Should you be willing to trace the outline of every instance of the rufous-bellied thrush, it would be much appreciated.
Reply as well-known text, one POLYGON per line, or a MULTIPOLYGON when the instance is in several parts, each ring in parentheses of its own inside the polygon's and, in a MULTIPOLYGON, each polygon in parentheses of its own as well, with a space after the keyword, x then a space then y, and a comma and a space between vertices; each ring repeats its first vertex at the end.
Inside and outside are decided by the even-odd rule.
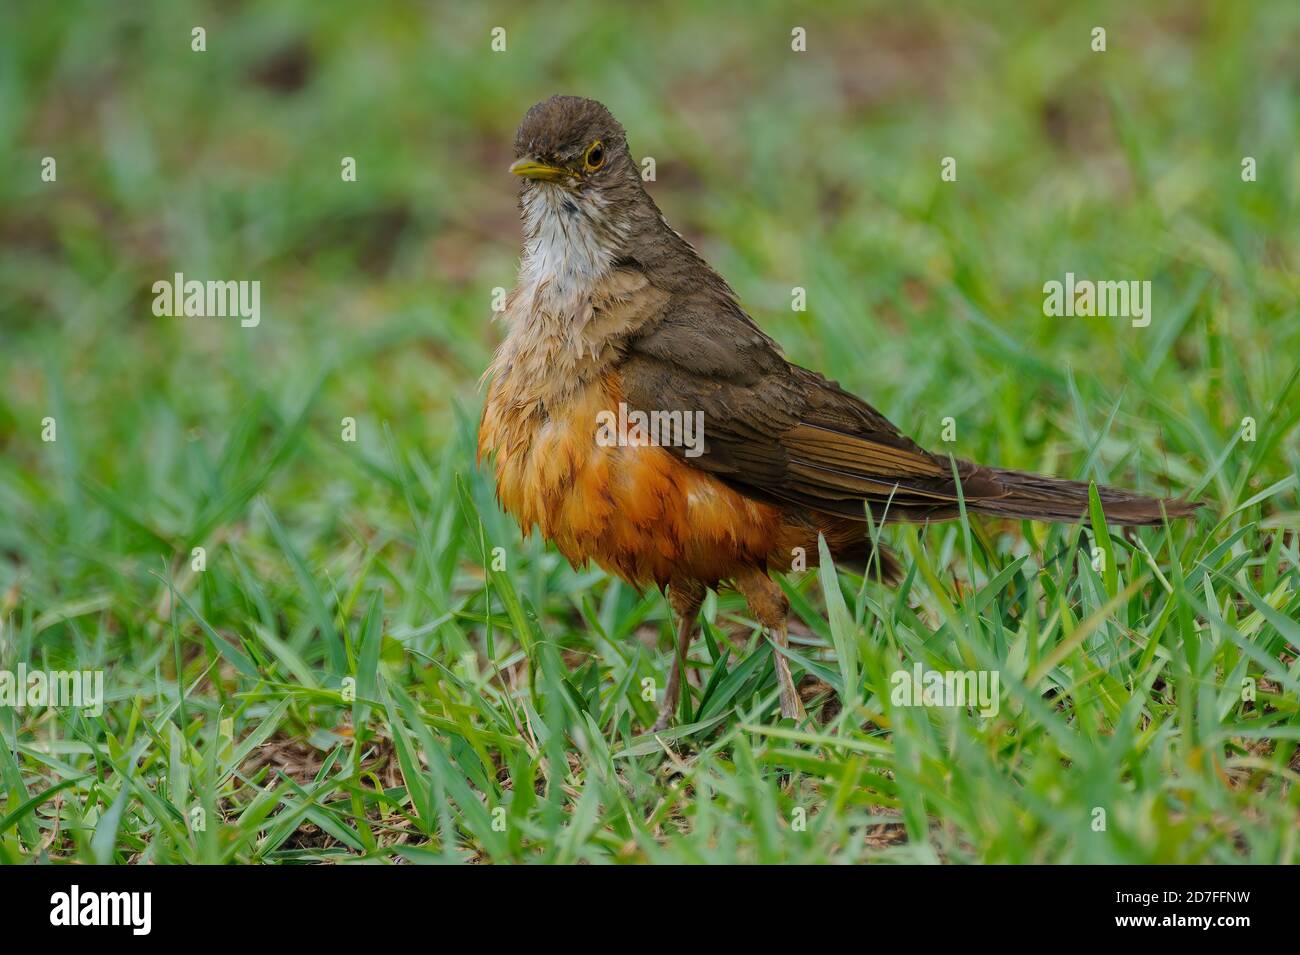
MULTIPOLYGON (((789 570, 796 553, 815 564, 820 533, 834 558, 895 580, 899 568, 892 554, 872 546, 867 509, 875 522, 945 520, 959 515, 958 483, 969 512, 1046 521, 1077 521, 1089 510, 1088 484, 975 464, 930 453, 903 434, 871 406, 815 372, 793 365, 741 307, 733 290, 667 222, 645 188, 619 122, 594 100, 556 95, 528 110, 514 139, 524 243, 517 285, 506 301, 508 332, 485 375, 492 380, 480 427, 479 458, 494 456, 498 499, 526 531, 535 525, 574 566, 590 560, 638 587, 653 584, 665 590, 677 620, 677 648, 657 727, 663 727, 676 711, 685 659, 706 590, 727 583, 745 596, 754 616, 779 649, 787 647, 787 599, 769 573, 789 570), (638 425, 607 441, 612 417, 625 422, 634 412, 677 426, 702 414, 702 441, 691 447, 638 425)), ((1194 513, 1195 502, 1153 499, 1112 487, 1099 487, 1107 521, 1122 525, 1147 525, 1194 513)), ((781 715, 796 718, 803 712, 785 655, 775 655, 781 715)))

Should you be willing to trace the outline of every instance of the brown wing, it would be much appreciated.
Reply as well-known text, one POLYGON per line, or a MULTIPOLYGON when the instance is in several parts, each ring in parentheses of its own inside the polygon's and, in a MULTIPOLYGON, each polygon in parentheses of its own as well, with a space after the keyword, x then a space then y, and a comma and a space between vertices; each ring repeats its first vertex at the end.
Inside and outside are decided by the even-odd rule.
MULTIPOLYGON (((865 521, 864 502, 870 503, 878 520, 888 501, 890 519, 922 520, 952 514, 958 498, 949 462, 924 450, 867 404, 820 375, 787 362, 776 345, 735 303, 712 296, 678 295, 667 313, 640 330, 628 343, 620 379, 628 406, 642 411, 703 411, 704 451, 698 457, 686 457, 682 448, 671 449, 691 465, 709 471, 745 494, 865 521)), ((997 483, 979 475, 977 468, 963 462, 959 466, 966 497, 997 497, 1007 492, 997 483)))

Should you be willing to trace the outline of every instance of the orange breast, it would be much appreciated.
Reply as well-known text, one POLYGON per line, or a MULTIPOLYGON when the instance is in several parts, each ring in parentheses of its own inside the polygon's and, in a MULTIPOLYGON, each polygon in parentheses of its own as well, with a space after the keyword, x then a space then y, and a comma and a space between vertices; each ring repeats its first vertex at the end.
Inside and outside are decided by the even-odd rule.
POLYGON ((647 444, 603 446, 597 439, 600 411, 616 413, 622 396, 614 373, 581 390, 560 407, 550 407, 545 415, 513 404, 501 382, 493 382, 480 428, 479 455, 495 454, 497 494, 502 505, 527 530, 536 526, 575 567, 590 559, 634 585, 665 585, 674 578, 698 580, 712 585, 748 567, 766 566, 769 555, 784 549, 788 531, 777 508, 745 497, 711 476, 686 464, 665 448, 647 444))

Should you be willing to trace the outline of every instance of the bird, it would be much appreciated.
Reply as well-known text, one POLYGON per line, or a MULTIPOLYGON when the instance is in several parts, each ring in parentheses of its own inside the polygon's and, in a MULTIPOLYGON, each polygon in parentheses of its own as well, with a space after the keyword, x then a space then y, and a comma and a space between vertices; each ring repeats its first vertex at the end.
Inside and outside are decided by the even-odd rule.
MULTIPOLYGON (((772 645, 781 718, 806 718, 787 660, 789 602, 773 574, 816 564, 822 538, 833 560, 897 583, 899 559, 872 539, 871 523, 941 521, 972 513, 1050 522, 1077 522, 1089 510, 1089 484, 978 464, 925 450, 867 403, 822 375, 792 363, 743 308, 734 290, 667 221, 647 191, 623 128, 606 107, 593 99, 556 94, 526 110, 513 142, 523 243, 516 286, 504 299, 505 334, 482 378, 488 387, 479 428, 477 462, 493 462, 497 500, 528 535, 535 528, 576 568, 591 561, 640 590, 654 586, 665 594, 674 619, 675 653, 653 733, 670 726, 679 705, 683 668, 707 591, 729 588, 741 594, 772 645)), ((1107 522, 1119 525, 1154 525, 1193 514, 1200 503, 1099 486, 1107 522)))

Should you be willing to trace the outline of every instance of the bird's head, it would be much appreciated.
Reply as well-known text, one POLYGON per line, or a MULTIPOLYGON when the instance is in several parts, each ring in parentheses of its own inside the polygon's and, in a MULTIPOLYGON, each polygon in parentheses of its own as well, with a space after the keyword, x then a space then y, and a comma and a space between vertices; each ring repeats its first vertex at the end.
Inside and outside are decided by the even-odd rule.
POLYGON ((629 153, 623 128, 606 108, 596 101, 579 97, 557 95, 533 106, 525 115, 516 133, 514 148, 516 160, 509 171, 530 183, 549 183, 574 193, 591 194, 639 178, 629 153))
POLYGON ((515 160, 509 171, 521 178, 520 201, 524 249, 520 273, 540 281, 559 273, 553 288, 581 289, 616 262, 664 231, 673 236, 643 185, 637 164, 630 153, 623 128, 604 105, 591 99, 556 95, 530 108, 523 118, 514 141, 515 160))

